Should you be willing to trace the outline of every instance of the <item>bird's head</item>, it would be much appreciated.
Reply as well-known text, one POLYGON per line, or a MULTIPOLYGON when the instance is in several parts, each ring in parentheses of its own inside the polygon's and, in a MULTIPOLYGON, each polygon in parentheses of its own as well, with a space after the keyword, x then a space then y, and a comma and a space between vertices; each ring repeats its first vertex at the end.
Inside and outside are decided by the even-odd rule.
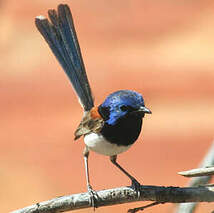
POLYGON ((108 96, 105 100, 98 108, 98 110, 103 119, 110 125, 114 125, 118 120, 127 116, 135 116, 139 118, 143 118, 145 114, 146 113, 151 114, 151 111, 147 108, 145 107, 144 100, 141 94, 138 93, 134 91, 128 90, 120 90, 118 91, 113 93, 108 96))

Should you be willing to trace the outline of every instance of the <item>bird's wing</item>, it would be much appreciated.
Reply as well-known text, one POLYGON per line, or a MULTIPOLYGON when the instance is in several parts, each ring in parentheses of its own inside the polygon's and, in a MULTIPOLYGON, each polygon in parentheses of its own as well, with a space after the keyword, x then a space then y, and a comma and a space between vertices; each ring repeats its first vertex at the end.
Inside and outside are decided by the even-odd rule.
POLYGON ((76 131, 75 132, 75 140, 79 138, 80 137, 93 132, 95 133, 99 133, 101 130, 104 124, 104 120, 100 117, 96 117, 92 116, 92 115, 91 111, 85 114, 76 131))
POLYGON ((35 22, 37 28, 47 42, 53 53, 63 68, 63 69, 69 78, 79 98, 80 102, 84 109, 84 111, 89 111, 94 105, 94 103, 88 79, 86 73, 81 53, 76 33, 73 21, 71 12, 68 5, 60 4, 57 11, 55 10, 49 10, 48 13, 50 21, 43 16, 36 17, 35 22))

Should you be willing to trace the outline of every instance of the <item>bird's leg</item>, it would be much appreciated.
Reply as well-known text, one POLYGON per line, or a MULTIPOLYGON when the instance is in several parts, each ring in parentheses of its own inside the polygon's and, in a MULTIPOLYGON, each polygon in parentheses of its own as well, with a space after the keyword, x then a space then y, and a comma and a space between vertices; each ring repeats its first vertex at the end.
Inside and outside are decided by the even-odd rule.
POLYGON ((136 191, 138 192, 138 196, 140 196, 140 188, 141 186, 139 182, 132 176, 123 168, 116 162, 117 158, 117 155, 113 155, 115 156, 110 156, 110 159, 113 164, 122 171, 125 175, 129 177, 132 182, 132 188, 136 191))
POLYGON ((83 152, 84 158, 85 169, 86 177, 86 179, 88 192, 90 196, 90 198, 91 206, 95 208, 97 207, 96 202, 96 198, 94 197, 98 197, 96 191, 93 190, 90 184, 89 174, 88 163, 89 151, 87 147, 86 146, 83 152))

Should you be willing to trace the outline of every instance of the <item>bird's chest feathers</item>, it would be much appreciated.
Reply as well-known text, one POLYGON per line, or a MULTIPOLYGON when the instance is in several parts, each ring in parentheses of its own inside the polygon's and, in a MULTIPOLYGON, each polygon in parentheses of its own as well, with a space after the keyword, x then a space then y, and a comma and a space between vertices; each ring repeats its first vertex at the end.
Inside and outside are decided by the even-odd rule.
POLYGON ((104 123, 104 125, 101 130, 101 134, 109 141, 112 143, 115 143, 119 145, 124 145, 126 146, 134 143, 137 139, 140 133, 142 125, 142 118, 135 116, 124 116, 119 119, 113 124, 112 125, 107 122, 104 123))

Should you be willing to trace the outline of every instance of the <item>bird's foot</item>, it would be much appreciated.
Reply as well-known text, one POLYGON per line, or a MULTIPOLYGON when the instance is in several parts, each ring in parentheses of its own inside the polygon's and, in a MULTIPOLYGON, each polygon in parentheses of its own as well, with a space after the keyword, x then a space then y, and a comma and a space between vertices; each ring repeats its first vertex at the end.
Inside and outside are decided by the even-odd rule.
POLYGON ((98 208, 97 204, 96 200, 97 202, 98 196, 97 192, 93 190, 91 186, 89 184, 88 188, 88 192, 90 197, 90 204, 94 209, 95 211, 95 208, 98 208))
POLYGON ((131 188, 132 188, 136 191, 138 199, 139 197, 140 199, 141 191, 141 185, 136 179, 132 179, 132 183, 131 188))

